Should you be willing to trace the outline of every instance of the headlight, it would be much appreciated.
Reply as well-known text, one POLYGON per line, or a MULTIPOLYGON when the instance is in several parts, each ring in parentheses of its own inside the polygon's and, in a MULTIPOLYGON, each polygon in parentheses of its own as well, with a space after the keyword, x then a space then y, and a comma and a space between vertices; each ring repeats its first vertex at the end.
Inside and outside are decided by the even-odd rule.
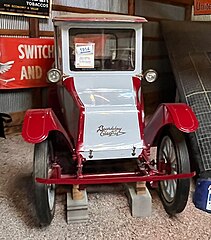
POLYGON ((155 81, 157 79, 158 75, 156 71, 152 69, 147 70, 144 74, 144 78, 145 78, 147 82, 151 83, 155 81))
POLYGON ((47 79, 49 82, 56 83, 61 79, 61 71, 57 69, 52 69, 48 71, 47 74, 47 79))

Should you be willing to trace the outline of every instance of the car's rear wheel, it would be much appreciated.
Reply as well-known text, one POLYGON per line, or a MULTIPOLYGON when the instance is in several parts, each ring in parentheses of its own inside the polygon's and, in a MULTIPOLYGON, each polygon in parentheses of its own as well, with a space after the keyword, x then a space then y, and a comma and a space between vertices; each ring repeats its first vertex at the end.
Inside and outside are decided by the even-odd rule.
POLYGON ((34 159, 33 170, 34 180, 35 202, 36 213, 40 224, 41 226, 45 226, 50 224, 54 216, 55 208, 55 185, 49 184, 42 184, 35 181, 35 178, 47 178, 52 166, 54 156, 53 152, 53 148, 50 140, 48 139, 40 143, 36 144, 35 143, 34 154, 34 159))
MULTIPOLYGON (((157 155, 158 171, 164 171, 168 174, 172 174, 189 173, 190 171, 189 157, 187 148, 184 136, 179 130, 174 127, 171 127, 164 133, 162 137, 158 146, 157 155)), ((187 203, 189 193, 190 185, 190 179, 176 179, 174 180, 165 180, 159 182, 159 193, 164 207, 166 211, 169 215, 174 215, 183 211, 187 203)))

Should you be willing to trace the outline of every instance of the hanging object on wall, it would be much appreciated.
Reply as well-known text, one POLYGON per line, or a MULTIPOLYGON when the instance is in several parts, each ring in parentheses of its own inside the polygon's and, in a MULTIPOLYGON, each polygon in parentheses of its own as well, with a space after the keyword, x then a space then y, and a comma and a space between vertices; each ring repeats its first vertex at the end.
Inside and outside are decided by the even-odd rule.
POLYGON ((42 18, 48 18, 50 15, 52 7, 52 0, 6 0, 1 0, 0 5, 0 13, 3 14, 17 15, 42 18))
POLYGON ((211 14, 211 1, 209 0, 194 0, 194 15, 207 15, 211 14))
POLYGON ((22 88, 43 87, 49 85, 46 81, 46 77, 47 71, 51 68, 54 61, 54 39, 49 39, 29 38, 31 39, 23 38, 8 38, 2 37, 0 40, 0 89, 13 89, 22 88))

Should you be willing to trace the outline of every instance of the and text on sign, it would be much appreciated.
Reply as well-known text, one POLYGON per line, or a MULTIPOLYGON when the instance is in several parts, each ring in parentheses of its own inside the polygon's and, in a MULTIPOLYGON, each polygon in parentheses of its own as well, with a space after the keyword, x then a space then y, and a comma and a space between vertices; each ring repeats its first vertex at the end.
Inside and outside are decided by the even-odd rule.
MULTIPOLYGON (((53 45, 32 45, 20 44, 18 47, 19 55, 19 59, 44 59, 53 58, 54 56, 54 49, 53 45)), ((42 67, 38 65, 34 66, 22 66, 20 80, 29 79, 40 79, 44 76, 43 75, 42 67)))

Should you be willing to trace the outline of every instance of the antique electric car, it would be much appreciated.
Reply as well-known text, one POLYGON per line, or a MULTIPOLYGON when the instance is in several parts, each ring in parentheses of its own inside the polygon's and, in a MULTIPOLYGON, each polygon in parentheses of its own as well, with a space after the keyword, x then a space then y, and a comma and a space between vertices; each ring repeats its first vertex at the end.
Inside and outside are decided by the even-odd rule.
POLYGON ((142 73, 142 26, 146 21, 143 17, 101 14, 69 14, 71 15, 57 17, 53 20, 55 31, 55 67, 48 72, 47 80, 57 87, 51 86, 52 90, 49 99, 49 108, 28 110, 25 116, 22 134, 25 141, 35 144, 33 173, 35 185, 35 200, 37 215, 41 224, 49 225, 54 215, 55 205, 55 184, 70 185, 70 189, 79 191, 91 184, 146 182, 158 187, 165 210, 171 215, 181 212, 186 205, 189 191, 190 178, 195 174, 190 171, 190 164, 184 134, 195 131, 198 126, 198 121, 189 106, 181 103, 161 104, 148 122, 145 123, 144 107, 141 81, 153 82, 157 77, 156 71, 150 69, 142 73), (157 158, 153 160, 150 155, 151 146, 157 146, 157 158))

